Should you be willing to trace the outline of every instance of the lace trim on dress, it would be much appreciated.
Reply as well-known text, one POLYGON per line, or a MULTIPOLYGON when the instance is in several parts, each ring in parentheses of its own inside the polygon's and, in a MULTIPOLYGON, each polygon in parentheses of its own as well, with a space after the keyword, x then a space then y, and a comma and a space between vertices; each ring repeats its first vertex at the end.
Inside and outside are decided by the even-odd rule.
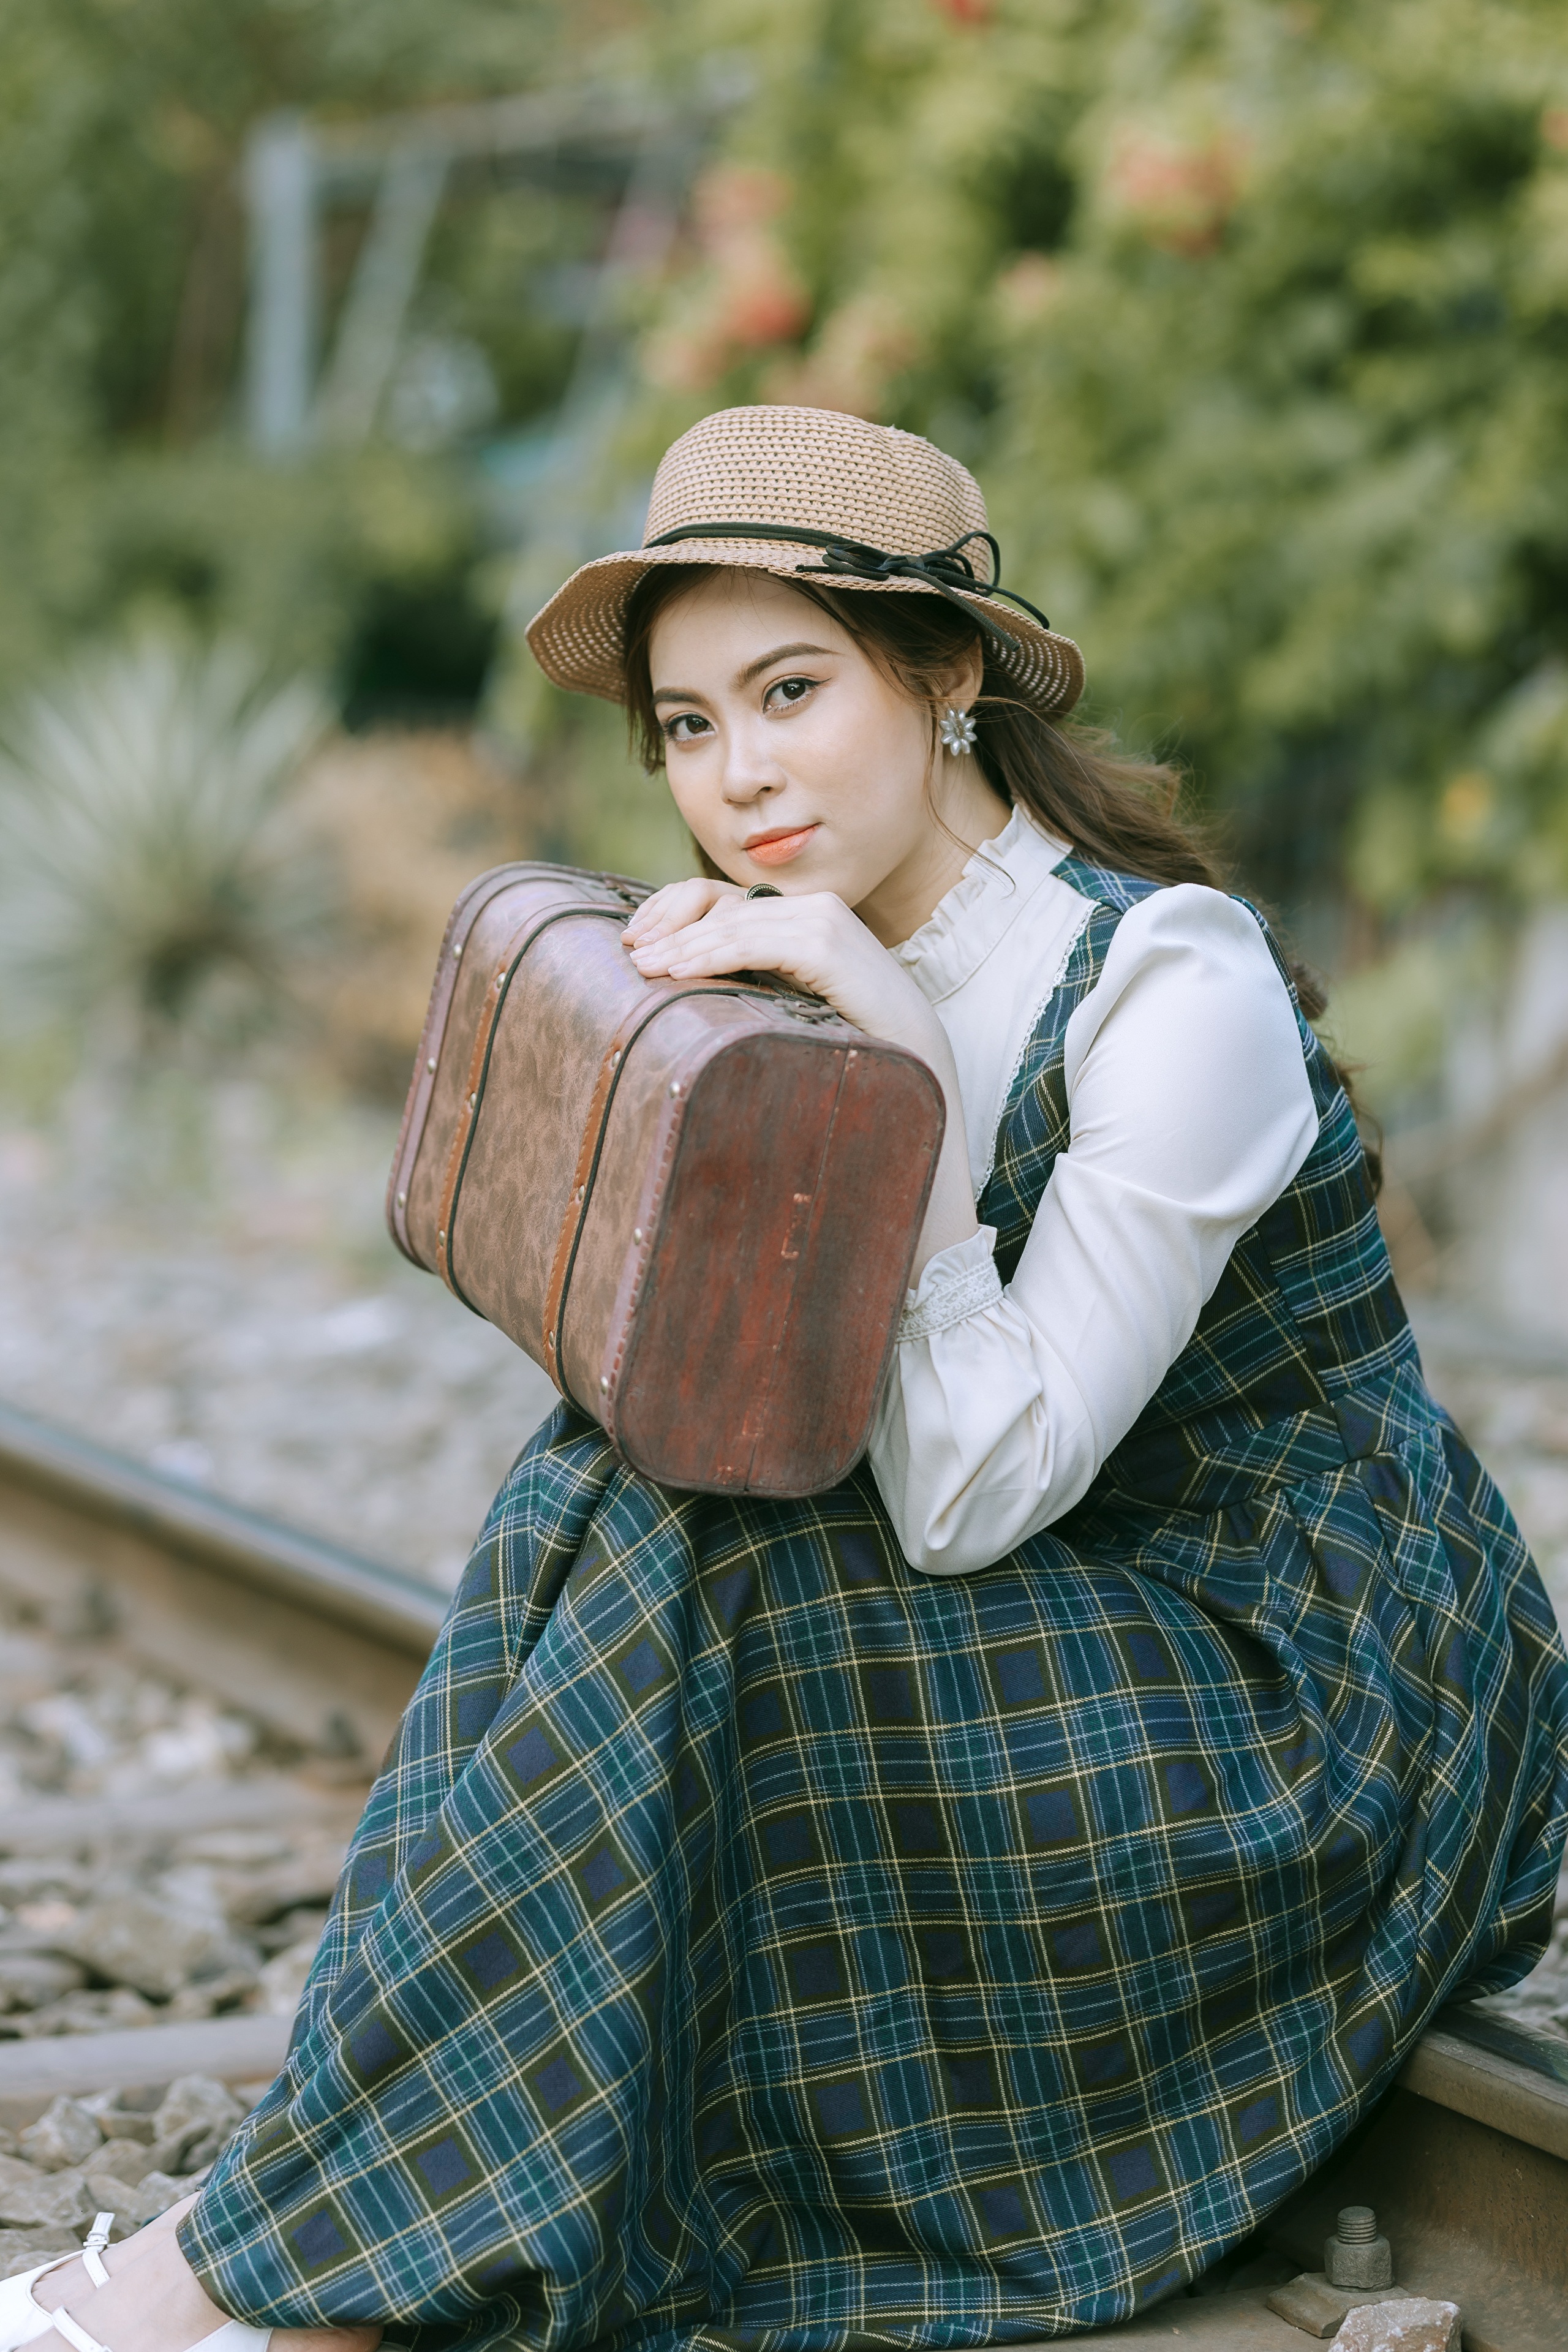
POLYGON ((975 1188, 977 1201, 994 1172, 1002 1129, 1007 1116, 1018 1076, 1050 1001, 1066 978, 1068 965, 1086 926, 1094 912, 1096 901, 1086 899, 1060 953, 1059 961, 1031 1019, 1026 1025, 1005 1087, 985 1171, 979 1185, 975 1188))
POLYGON ((898 1344, 929 1339, 991 1306, 1002 1297, 1002 1283, 994 1261, 988 1256, 983 1264, 956 1272, 948 1280, 939 1278, 930 1296, 914 1307, 906 1307, 900 1318, 896 1336, 898 1344))

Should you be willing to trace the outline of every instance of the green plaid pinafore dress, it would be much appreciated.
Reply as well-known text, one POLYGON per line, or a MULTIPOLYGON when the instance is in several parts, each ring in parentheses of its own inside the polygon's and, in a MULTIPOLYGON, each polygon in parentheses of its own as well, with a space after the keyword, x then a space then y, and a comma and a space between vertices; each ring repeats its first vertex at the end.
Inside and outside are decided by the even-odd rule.
MULTIPOLYGON (((282 2074, 209 2179, 182 2236, 196 2271, 229 2313, 289 2326, 385 2318, 395 2344, 566 2347, 959 2347, 1062 2335, 1126 2315, 1200 2273, 1303 2180, 1385 2087, 1437 2002, 1521 1976, 1543 1945, 1568 1803, 1568 1665, 1538 1578, 1501 1499, 1428 1392, 1383 1249, 1351 1111, 1306 1024, 1300 1029, 1321 1127, 1300 1175, 1238 1244, 1189 1345, 1077 1509, 983 1573, 931 1580, 904 1564, 868 1473, 799 1504, 663 1492, 625 1467, 595 1428, 563 1406, 524 1451, 497 1500, 357 1834, 282 2074)), ((983 1208, 1008 1276, 1068 1134, 1063 1037, 1127 907, 1152 887, 1068 862, 1060 871, 1096 904, 1011 1089, 983 1208)))

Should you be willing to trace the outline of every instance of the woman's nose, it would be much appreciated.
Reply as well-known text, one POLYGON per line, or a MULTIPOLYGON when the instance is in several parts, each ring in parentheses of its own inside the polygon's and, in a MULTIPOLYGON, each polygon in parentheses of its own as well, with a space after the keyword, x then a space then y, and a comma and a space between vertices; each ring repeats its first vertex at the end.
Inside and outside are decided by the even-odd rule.
POLYGON ((724 799, 733 805, 748 804, 783 787, 785 780, 768 746, 752 741, 743 732, 738 731, 730 736, 721 788, 724 799))

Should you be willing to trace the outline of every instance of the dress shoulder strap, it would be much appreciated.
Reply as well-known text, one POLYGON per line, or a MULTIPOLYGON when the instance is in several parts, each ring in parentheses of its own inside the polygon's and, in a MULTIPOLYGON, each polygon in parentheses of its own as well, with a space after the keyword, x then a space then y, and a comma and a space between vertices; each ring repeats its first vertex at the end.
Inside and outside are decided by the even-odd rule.
MULTIPOLYGON (((1070 1142, 1070 1116, 1064 1074, 1066 1032, 1074 1013, 1099 981, 1113 938, 1126 914, 1168 885, 1106 867, 1069 853, 1054 870, 1085 902, 1083 919, 1019 1057, 998 1122, 993 1167, 978 1204, 981 1219, 997 1229, 996 1263, 1005 1281, 1010 1278, 1058 1156, 1070 1142)), ((1331 1069, 1301 1012, 1294 979, 1265 916, 1250 901, 1236 893, 1237 900, 1257 922, 1290 998, 1315 1089, 1321 1097, 1324 1074, 1331 1069)))
POLYGON ((1054 869, 1058 877, 1092 904, 1109 908, 1120 916, 1166 885, 1144 877, 1129 875, 1087 861, 1069 852, 1054 869))
POLYGON ((1054 868, 1057 876, 1084 901, 1082 918, 1017 1061, 998 1120, 993 1166, 978 1203, 979 1215, 997 1231, 996 1263, 1005 1281, 1010 1279, 1057 1159, 1070 1139, 1063 1066, 1067 1026, 1075 1010, 1098 981, 1111 940, 1125 913, 1163 885, 1092 864, 1070 853, 1054 868))

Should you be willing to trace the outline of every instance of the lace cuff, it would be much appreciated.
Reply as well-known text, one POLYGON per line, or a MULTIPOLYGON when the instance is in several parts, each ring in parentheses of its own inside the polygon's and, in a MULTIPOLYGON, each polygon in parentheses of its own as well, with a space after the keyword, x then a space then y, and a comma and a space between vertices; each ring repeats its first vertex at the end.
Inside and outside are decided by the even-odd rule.
POLYGON ((918 1290, 910 1294, 895 1336, 899 1344, 926 1339, 987 1308, 1002 1297, 1002 1285, 994 1262, 994 1229, 983 1226, 975 1236, 934 1255, 924 1269, 918 1290))

